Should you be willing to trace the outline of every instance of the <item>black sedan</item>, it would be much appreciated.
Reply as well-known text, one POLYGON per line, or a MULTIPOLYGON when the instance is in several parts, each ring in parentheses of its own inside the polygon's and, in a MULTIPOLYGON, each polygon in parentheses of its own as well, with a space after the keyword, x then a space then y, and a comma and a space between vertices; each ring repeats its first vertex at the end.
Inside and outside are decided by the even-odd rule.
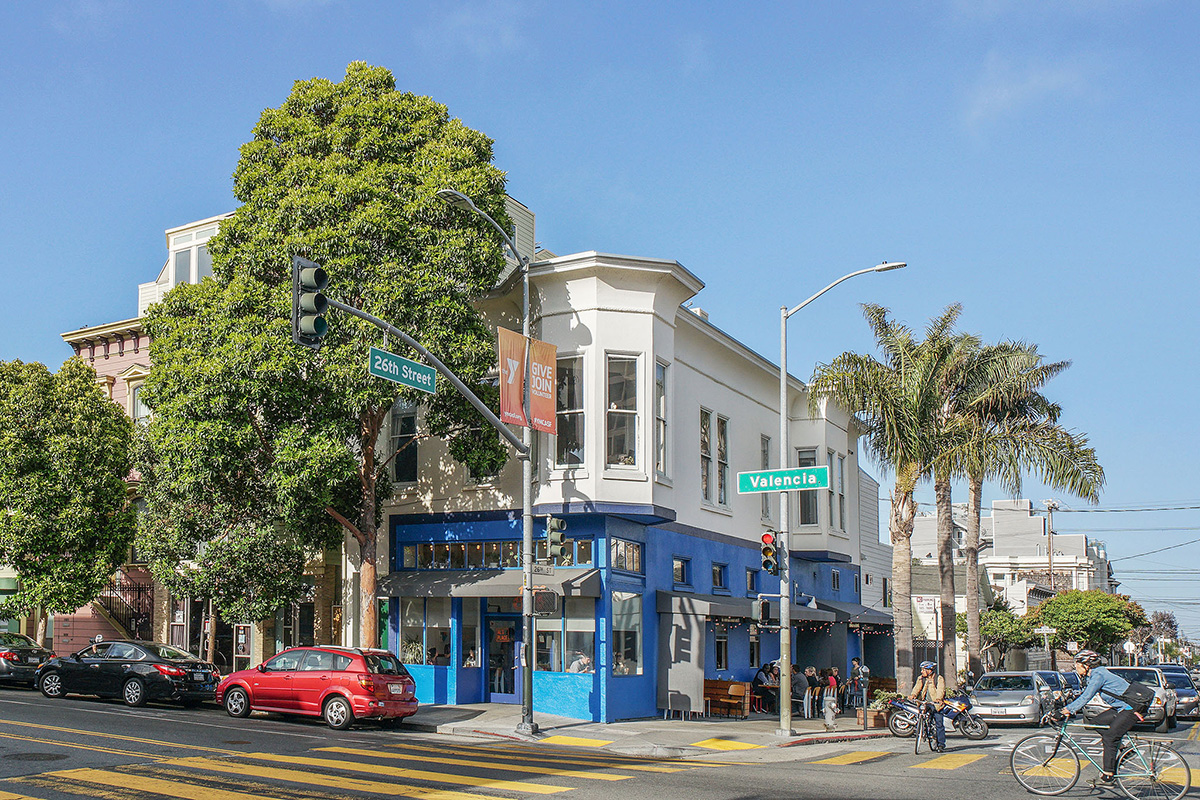
POLYGON ((41 666, 36 673, 37 686, 47 698, 59 698, 70 693, 121 698, 128 706, 142 706, 149 700, 173 700, 189 707, 213 698, 220 675, 212 664, 201 661, 188 652, 166 645, 145 641, 114 640, 98 642, 70 656, 52 658, 41 666))
POLYGON ((31 638, 18 633, 0 632, 0 681, 8 681, 24 683, 30 686, 35 686, 35 672, 41 664, 53 656, 52 652, 40 646, 31 638))

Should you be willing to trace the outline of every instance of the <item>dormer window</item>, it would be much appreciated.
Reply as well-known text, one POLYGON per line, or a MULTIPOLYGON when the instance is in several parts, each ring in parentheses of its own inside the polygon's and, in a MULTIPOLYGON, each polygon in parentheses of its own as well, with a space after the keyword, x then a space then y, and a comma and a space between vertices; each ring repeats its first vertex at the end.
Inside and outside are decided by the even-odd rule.
POLYGON ((217 225, 209 225, 199 230, 176 234, 170 237, 170 287, 185 283, 198 283, 205 277, 212 275, 212 260, 205 242, 217 232, 217 225))

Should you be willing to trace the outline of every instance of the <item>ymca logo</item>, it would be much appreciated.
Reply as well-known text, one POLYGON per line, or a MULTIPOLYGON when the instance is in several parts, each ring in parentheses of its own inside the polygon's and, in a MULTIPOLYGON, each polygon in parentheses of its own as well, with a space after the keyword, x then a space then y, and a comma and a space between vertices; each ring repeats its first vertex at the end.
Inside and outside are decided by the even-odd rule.
POLYGON ((517 371, 520 366, 520 361, 516 359, 506 357, 508 368, 506 384, 513 385, 517 375, 517 371))

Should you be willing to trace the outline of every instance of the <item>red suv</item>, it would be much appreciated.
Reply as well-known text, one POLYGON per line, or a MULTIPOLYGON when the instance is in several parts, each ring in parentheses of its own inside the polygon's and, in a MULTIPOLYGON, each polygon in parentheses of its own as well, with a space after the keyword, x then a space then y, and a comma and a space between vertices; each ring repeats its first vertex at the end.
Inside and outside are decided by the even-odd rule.
POLYGON ((231 717, 246 717, 254 710, 323 717, 330 727, 339 730, 347 728, 357 719, 373 719, 391 725, 417 712, 414 681, 395 655, 385 650, 322 646, 292 648, 281 652, 252 669, 237 671, 224 678, 216 688, 216 701, 224 706, 231 717))

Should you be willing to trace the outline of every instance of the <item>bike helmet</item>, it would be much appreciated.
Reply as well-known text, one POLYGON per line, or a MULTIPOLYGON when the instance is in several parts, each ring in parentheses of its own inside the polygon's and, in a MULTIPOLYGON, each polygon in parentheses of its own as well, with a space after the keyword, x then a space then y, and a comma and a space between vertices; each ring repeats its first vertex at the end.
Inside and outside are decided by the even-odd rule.
POLYGON ((1090 667, 1098 666, 1102 661, 1102 657, 1094 651, 1086 649, 1078 652, 1075 656, 1075 662, 1090 667))
POLYGON ((919 666, 921 670, 928 669, 936 672, 937 668, 937 663, 930 661, 922 661, 919 666))

